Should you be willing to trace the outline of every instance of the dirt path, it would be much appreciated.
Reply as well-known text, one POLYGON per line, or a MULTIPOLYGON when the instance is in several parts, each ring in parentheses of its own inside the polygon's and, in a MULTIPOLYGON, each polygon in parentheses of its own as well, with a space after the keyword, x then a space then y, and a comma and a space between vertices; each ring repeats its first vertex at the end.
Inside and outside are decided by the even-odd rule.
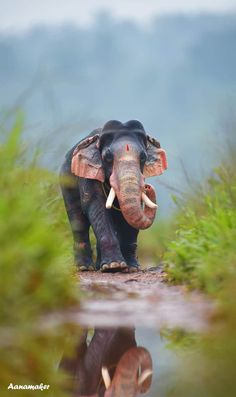
POLYGON ((152 268, 138 273, 127 274, 115 273, 114 274, 85 272, 79 275, 80 287, 84 293, 79 314, 79 320, 82 326, 99 326, 103 327, 116 326, 142 326, 159 329, 164 326, 171 327, 183 327, 186 329, 195 331, 202 330, 207 327, 209 315, 212 313, 213 305, 203 295, 198 292, 187 292, 184 287, 169 286, 165 281, 166 277, 165 273, 159 268, 152 268))

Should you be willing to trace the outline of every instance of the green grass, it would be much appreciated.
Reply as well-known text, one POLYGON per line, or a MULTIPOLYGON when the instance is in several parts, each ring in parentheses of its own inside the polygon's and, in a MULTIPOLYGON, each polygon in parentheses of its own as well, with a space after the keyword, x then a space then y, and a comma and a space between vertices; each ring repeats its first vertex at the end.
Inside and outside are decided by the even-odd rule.
MULTIPOLYGON (((20 115, 5 140, 0 146, 0 181, 1 185, 0 204, 0 245, 1 249, 0 260, 0 372, 1 395, 7 395, 7 386, 11 381, 15 384, 50 384, 53 391, 57 396, 63 395, 60 387, 63 380, 56 370, 57 361, 65 345, 65 336, 72 331, 73 327, 64 324, 46 328, 42 319, 45 314, 66 310, 79 302, 78 289, 73 278, 69 245, 69 232, 59 191, 57 176, 37 166, 34 161, 29 163, 25 152, 22 148, 21 139, 21 133, 23 129, 23 122, 20 115)), ((43 392, 28 390, 27 396, 36 396, 43 392)), ((18 395, 26 395, 26 392, 18 392, 18 395)))
POLYGON ((200 288, 210 293, 218 293, 227 279, 236 277, 236 254, 235 250, 236 232, 236 164, 233 156, 228 156, 219 167, 213 171, 212 176, 205 182, 183 198, 178 201, 179 209, 176 217, 175 226, 175 238, 167 244, 167 251, 164 256, 170 281, 177 283, 183 282, 188 284, 194 288, 200 288))
POLYGON ((172 348, 180 347, 178 354, 180 360, 176 375, 176 381, 170 387, 168 397, 196 397, 200 396, 213 397, 236 396, 235 365, 236 357, 236 248, 236 147, 233 142, 228 147, 219 166, 212 171, 211 177, 196 186, 191 192, 176 200, 178 207, 175 222, 175 236, 167 245, 167 250, 164 255, 164 259, 170 282, 179 284, 183 283, 191 288, 201 289, 217 302, 214 315, 209 318, 209 328, 202 333, 194 336, 181 330, 168 330, 164 332, 164 336, 169 342, 168 346, 172 348))

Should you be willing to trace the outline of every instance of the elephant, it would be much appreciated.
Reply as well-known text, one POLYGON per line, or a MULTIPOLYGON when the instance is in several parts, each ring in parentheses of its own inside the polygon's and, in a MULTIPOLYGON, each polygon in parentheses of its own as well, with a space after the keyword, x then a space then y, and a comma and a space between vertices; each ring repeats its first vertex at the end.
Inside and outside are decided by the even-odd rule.
POLYGON ((135 339, 135 330, 122 328, 110 329, 102 329, 96 328, 91 341, 87 346, 87 330, 84 331, 76 350, 74 357, 63 357, 59 367, 67 374, 68 391, 69 396, 78 397, 133 397, 148 391, 152 382, 152 359, 150 353, 143 347, 137 345, 135 339))
POLYGON ((74 259, 79 271, 101 270, 103 272, 135 272, 139 270, 139 265, 137 257, 137 237, 140 230, 151 226, 155 217, 157 207, 155 189, 149 184, 145 183, 145 178, 162 174, 167 168, 167 160, 165 151, 161 147, 158 141, 147 134, 141 122, 134 120, 123 123, 117 120, 110 120, 103 127, 93 131, 73 147, 67 154, 60 172, 60 181, 62 193, 74 240, 74 259), (97 255, 96 264, 94 265, 89 235, 91 225, 97 241, 97 255))

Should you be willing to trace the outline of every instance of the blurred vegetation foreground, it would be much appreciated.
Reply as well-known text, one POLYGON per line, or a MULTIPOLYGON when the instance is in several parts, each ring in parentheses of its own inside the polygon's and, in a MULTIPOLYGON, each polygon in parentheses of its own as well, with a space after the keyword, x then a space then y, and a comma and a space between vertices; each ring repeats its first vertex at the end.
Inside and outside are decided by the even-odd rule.
MULTIPOLYGON (((33 161, 27 162, 20 143, 20 139, 23 123, 19 116, 12 130, 0 147, 0 179, 1 183, 0 206, 0 309, 0 395, 9 395, 13 390, 7 390, 9 383, 33 385, 43 383, 53 386, 53 391, 58 396, 62 396, 60 386, 61 380, 56 370, 59 354, 65 343, 65 325, 57 325, 47 326, 47 322, 43 318, 47 313, 61 311, 78 303, 77 291, 68 259, 65 255, 65 248, 66 242, 62 230, 66 221, 65 217, 59 218, 62 213, 61 203, 57 189, 57 178, 46 170, 38 168, 33 161)), ((20 395, 35 396, 40 395, 40 390, 27 390, 16 393, 20 395)))

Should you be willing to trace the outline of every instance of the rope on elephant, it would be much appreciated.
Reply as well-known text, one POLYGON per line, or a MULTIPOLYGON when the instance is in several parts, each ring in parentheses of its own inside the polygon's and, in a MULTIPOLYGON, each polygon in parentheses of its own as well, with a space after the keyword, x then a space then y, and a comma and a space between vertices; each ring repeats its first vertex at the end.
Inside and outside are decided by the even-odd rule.
MULTIPOLYGON (((102 183, 102 187, 104 194, 107 200, 108 194, 106 191, 105 186, 108 190, 108 191, 110 190, 109 186, 104 183, 102 183)), ((112 208, 116 210, 121 212, 121 209, 117 207, 113 204, 112 203, 112 208)))

